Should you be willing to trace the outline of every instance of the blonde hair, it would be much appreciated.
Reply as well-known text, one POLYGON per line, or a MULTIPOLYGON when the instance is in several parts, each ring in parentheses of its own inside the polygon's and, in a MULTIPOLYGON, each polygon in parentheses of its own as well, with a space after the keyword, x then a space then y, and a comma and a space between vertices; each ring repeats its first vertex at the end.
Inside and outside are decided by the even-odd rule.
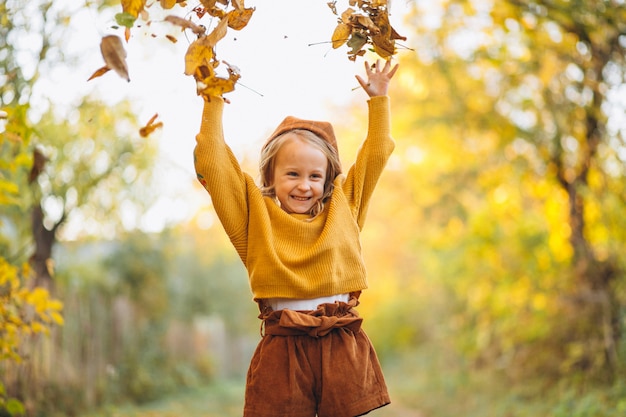
POLYGON ((259 166, 260 178, 260 189, 263 195, 276 198, 274 183, 274 176, 275 162, 278 152, 283 145, 289 138, 289 134, 294 134, 299 138, 321 150, 326 156, 328 161, 323 195, 312 208, 309 213, 313 219, 322 212, 325 204, 332 194, 334 187, 334 180, 341 172, 341 164, 337 150, 325 140, 308 130, 302 129, 294 129, 283 133, 267 142, 261 151, 259 166))

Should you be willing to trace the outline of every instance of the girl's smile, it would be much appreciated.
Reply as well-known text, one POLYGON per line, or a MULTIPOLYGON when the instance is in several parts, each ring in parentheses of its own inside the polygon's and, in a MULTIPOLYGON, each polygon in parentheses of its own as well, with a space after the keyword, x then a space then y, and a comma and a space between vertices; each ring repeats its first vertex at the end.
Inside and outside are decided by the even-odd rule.
POLYGON ((276 196, 280 203, 282 209, 289 213, 305 214, 310 212, 319 199, 323 196, 328 164, 327 158, 321 149, 305 141, 295 134, 291 134, 277 153, 274 171, 274 188, 276 196))

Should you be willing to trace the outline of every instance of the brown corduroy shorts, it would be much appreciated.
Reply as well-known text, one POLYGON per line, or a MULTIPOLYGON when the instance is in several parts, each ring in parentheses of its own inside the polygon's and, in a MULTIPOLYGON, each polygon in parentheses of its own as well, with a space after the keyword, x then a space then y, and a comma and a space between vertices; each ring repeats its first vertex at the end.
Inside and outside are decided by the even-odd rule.
POLYGON ((358 303, 358 297, 353 297, 348 303, 338 302, 331 304, 322 304, 314 311, 272 310, 260 301, 261 317, 264 327, 264 334, 252 358, 248 373, 245 397, 244 417, 353 417, 363 415, 377 408, 387 405, 390 401, 380 365, 371 342, 361 327, 362 320, 354 308, 358 303))

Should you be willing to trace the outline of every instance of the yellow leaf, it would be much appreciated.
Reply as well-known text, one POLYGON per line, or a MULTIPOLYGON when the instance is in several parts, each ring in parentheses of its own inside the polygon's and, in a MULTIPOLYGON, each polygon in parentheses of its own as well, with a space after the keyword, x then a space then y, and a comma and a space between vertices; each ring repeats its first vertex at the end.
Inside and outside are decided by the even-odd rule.
POLYGON ((206 96, 220 97, 225 93, 233 91, 236 82, 232 80, 218 77, 213 77, 211 78, 207 78, 201 81, 197 81, 197 86, 198 94, 206 96))
POLYGON ((332 46, 335 50, 340 47, 347 42, 349 38, 353 28, 349 25, 342 22, 338 24, 333 33, 332 38, 332 46))
POLYGON ((210 62, 214 55, 212 47, 207 45, 202 39, 206 39, 203 37, 192 42, 187 50, 185 57, 185 69, 184 73, 187 75, 193 75, 196 73, 196 69, 201 66, 210 66, 210 62))
POLYGON ((172 8, 176 5, 177 1, 175 0, 160 0, 160 4, 163 9, 170 9, 172 8))
POLYGON ((228 13, 228 26, 235 30, 240 30, 245 27, 248 23, 252 15, 256 8, 247 8, 245 9, 235 9, 228 13))
POLYGON ((201 39, 204 44, 205 42, 208 46, 213 47, 222 39, 226 36, 228 27, 229 16, 228 13, 225 17, 220 20, 220 22, 209 35, 201 39))
POLYGON ((62 315, 56 312, 51 312, 50 315, 52 319, 56 324, 61 326, 64 325, 64 319, 62 315))
POLYGON ((32 324, 31 322, 31 329, 35 334, 40 333, 45 331, 45 327, 41 324, 37 322, 33 322, 32 324))
POLYGON ((121 0, 122 7, 123 11, 130 14, 136 18, 140 15, 139 14, 144 8, 146 0, 121 0))

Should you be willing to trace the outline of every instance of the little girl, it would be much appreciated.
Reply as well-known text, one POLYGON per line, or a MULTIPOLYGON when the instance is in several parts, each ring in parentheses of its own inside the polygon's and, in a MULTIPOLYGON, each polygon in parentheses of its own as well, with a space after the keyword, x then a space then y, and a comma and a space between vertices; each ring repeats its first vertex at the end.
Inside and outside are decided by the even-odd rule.
POLYGON ((367 288, 366 272, 362 257, 359 233, 363 226, 372 192, 394 147, 390 132, 388 85, 398 68, 387 61, 384 66, 365 64, 367 81, 357 75, 357 80, 370 98, 368 133, 354 164, 346 174, 342 173, 334 131, 329 123, 288 117, 280 124, 262 148, 260 164, 260 187, 243 171, 224 139, 222 125, 223 99, 212 97, 205 102, 194 157, 198 179, 210 194, 216 213, 247 270, 254 299, 259 305, 263 334, 249 366, 243 417, 351 417, 363 415, 390 402, 382 371, 371 343, 361 327, 362 320, 355 309, 361 291, 367 288))

